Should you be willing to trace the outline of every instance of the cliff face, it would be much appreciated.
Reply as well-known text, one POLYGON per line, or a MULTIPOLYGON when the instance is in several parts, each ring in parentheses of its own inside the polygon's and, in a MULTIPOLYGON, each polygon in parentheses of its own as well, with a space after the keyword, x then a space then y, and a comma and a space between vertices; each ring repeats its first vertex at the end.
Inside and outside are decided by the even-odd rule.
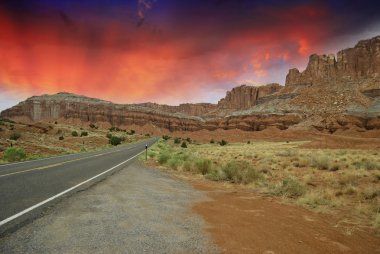
POLYGON ((227 92, 226 97, 222 99, 218 102, 218 109, 226 109, 241 110, 250 108, 258 104, 259 99, 266 96, 270 95, 280 90, 281 86, 278 84, 272 83, 274 84, 270 84, 263 86, 248 86, 244 85, 237 87, 233 88, 232 90, 227 92))
POLYGON ((200 103, 192 104, 188 103, 177 106, 162 105, 154 103, 144 103, 140 104, 136 104, 143 107, 149 108, 160 111, 170 113, 180 113, 191 116, 201 116, 213 110, 217 110, 217 105, 209 103, 200 103))
POLYGON ((282 130, 296 125, 299 128, 311 128, 333 132, 339 129, 347 129, 353 126, 365 129, 380 129, 380 36, 367 40, 361 41, 353 48, 339 51, 336 59, 334 55, 311 55, 307 68, 302 72, 292 68, 287 76, 285 87, 275 84, 258 87, 244 85, 235 88, 228 92, 225 98, 221 99, 217 104, 202 103, 194 104, 182 104, 178 106, 161 105, 153 103, 133 104, 114 104, 110 102, 67 93, 60 93, 53 95, 34 96, 5 111, 1 112, 1 118, 26 119, 30 121, 49 121, 57 119, 68 121, 76 120, 84 122, 104 122, 114 126, 143 125, 149 124, 172 131, 194 131, 204 129, 210 130, 223 129, 239 129, 249 131, 260 131, 272 126, 282 130))
POLYGON ((333 55, 311 55, 306 69, 302 73, 297 69, 291 69, 286 78, 286 86, 303 85, 313 85, 337 83, 350 82, 362 82, 366 80, 379 81, 380 77, 380 36, 378 36, 368 40, 361 41, 353 48, 346 49, 342 50, 337 53, 337 58, 333 55))

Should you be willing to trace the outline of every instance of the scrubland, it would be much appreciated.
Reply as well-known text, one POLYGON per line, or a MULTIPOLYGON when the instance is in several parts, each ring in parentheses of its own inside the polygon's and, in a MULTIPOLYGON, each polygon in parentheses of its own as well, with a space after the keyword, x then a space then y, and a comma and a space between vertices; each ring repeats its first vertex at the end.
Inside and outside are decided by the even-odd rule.
POLYGON ((251 141, 244 143, 237 143, 225 144, 215 141, 209 144, 197 144, 189 140, 170 139, 166 136, 151 148, 148 154, 150 161, 167 170, 172 170, 186 174, 190 173, 212 181, 218 181, 228 184, 236 184, 244 188, 251 189, 265 195, 276 197, 283 202, 289 202, 322 213, 330 213, 339 217, 339 224, 344 226, 347 230, 347 234, 356 229, 370 227, 380 231, 380 150, 328 149, 310 149, 302 148, 308 141, 279 142, 261 141, 251 141))

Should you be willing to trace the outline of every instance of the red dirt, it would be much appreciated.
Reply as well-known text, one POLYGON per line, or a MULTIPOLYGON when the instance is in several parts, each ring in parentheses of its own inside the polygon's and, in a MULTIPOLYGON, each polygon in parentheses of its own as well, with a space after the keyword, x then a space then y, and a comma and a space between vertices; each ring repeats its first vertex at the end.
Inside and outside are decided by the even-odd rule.
POLYGON ((326 253, 380 253, 380 238, 372 231, 355 231, 350 235, 344 234, 342 227, 336 227, 337 219, 332 216, 320 214, 292 205, 281 204, 268 197, 263 197, 256 193, 248 192, 238 188, 228 189, 215 183, 211 183, 197 180, 192 182, 195 188, 206 192, 211 200, 195 204, 193 210, 202 216, 210 226, 209 230, 216 244, 226 253, 311 253, 321 254, 326 253))

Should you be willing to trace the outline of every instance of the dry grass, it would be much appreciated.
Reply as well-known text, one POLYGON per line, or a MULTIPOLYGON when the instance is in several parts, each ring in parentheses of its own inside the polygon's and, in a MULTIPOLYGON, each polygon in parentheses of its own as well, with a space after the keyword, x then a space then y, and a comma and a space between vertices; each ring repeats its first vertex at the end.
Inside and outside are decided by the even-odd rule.
POLYGON ((253 188, 270 195, 278 196, 302 206, 322 212, 342 212, 354 221, 359 220, 361 225, 371 225, 376 228, 380 228, 380 166, 380 151, 375 150, 323 149, 304 149, 298 147, 308 142, 273 142, 259 141, 247 143, 233 143, 223 146, 216 144, 191 144, 185 149, 171 141, 161 141, 149 152, 156 155, 150 157, 159 158, 163 155, 171 157, 164 163, 160 163, 166 168, 181 171, 187 171, 202 175, 208 179, 218 181, 227 181, 253 188), (360 204, 360 213, 356 207, 360 204))

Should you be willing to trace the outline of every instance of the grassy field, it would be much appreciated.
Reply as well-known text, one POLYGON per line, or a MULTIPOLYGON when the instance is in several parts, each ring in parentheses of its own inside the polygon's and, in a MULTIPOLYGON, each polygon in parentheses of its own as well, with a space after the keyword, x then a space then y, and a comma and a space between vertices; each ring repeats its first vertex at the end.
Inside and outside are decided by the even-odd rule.
POLYGON ((216 142, 211 144, 192 144, 190 140, 171 139, 167 140, 161 139, 148 153, 150 160, 166 169, 196 174, 210 180, 227 182, 254 189, 265 195, 277 196, 286 202, 291 202, 319 212, 328 213, 334 213, 341 217, 341 223, 347 227, 347 234, 350 234, 350 230, 369 226, 380 230, 380 150, 306 149, 298 147, 306 142, 272 142, 258 141, 246 143, 237 143, 222 145, 216 142))

